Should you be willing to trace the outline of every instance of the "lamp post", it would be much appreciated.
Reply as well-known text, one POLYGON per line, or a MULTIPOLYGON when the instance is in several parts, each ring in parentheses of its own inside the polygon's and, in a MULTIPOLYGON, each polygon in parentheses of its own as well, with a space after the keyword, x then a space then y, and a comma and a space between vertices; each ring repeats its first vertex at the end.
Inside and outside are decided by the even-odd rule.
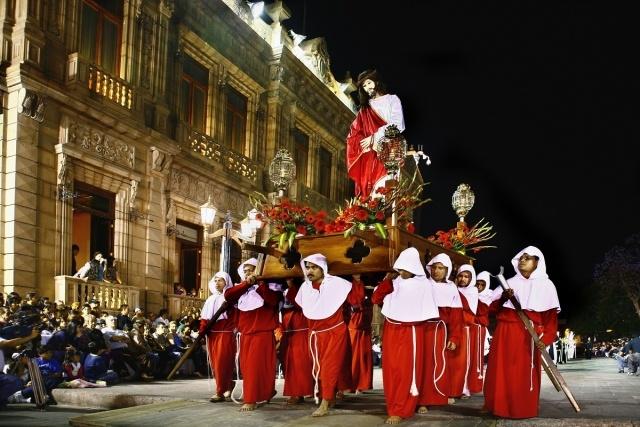
POLYGON ((461 183, 453 194, 452 199, 452 206, 459 219, 457 223, 457 229, 458 237, 461 238, 463 233, 463 228, 465 224, 465 217, 472 208, 475 201, 475 196, 469 185, 464 183, 461 183))
POLYGON ((287 191, 291 182, 296 179, 296 166, 288 150, 284 149, 279 149, 269 165, 269 177, 278 192, 278 197, 283 197, 287 191))

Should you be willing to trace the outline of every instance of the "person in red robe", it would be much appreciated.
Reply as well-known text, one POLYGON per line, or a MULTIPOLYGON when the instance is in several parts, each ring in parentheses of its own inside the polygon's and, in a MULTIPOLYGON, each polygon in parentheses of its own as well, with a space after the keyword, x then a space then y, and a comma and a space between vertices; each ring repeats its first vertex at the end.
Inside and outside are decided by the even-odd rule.
POLYGON ((396 273, 389 273, 374 291, 372 298, 373 304, 382 305, 382 313, 385 317, 383 333, 383 376, 384 392, 388 417, 385 424, 395 424, 413 416, 420 401, 428 399, 424 395, 432 392, 432 387, 424 387, 424 377, 433 378, 433 371, 428 372, 426 368, 427 355, 425 344, 429 319, 438 319, 439 311, 433 295, 433 288, 427 279, 417 248, 408 248, 401 252, 393 266, 396 273))
POLYGON ((482 271, 477 275, 476 282, 476 288, 478 289, 479 299, 476 315, 476 322, 481 326, 480 331, 481 335, 479 339, 479 343, 482 343, 482 351, 480 361, 478 365, 480 370, 480 375, 482 376, 483 388, 484 388, 485 369, 484 368, 484 356, 489 352, 488 335, 489 317, 490 307, 492 300, 492 291, 490 288, 490 274, 486 271, 482 271))
POLYGON ((308 319, 309 331, 309 346, 312 357, 312 371, 315 383, 314 390, 314 396, 318 402, 318 392, 321 399, 320 405, 311 415, 315 417, 327 415, 330 404, 334 401, 338 390, 342 389, 341 378, 345 372, 345 358, 348 348, 348 331, 344 320, 343 307, 352 288, 352 284, 344 279, 329 274, 327 264, 326 257, 321 254, 312 254, 301 261, 302 268, 306 276, 306 280, 300 287, 294 301, 302 308, 304 316, 308 319))
POLYGON ((352 385, 351 390, 358 393, 364 390, 372 390, 373 374, 372 339, 371 338, 371 325, 373 313, 371 302, 366 295, 364 283, 359 274, 353 275, 352 286, 352 290, 347 300, 350 311, 350 315, 348 326, 351 348, 351 375, 352 385))
POLYGON ((448 255, 441 253, 432 258, 427 265, 431 276, 429 280, 433 287, 434 295, 439 311, 439 321, 430 323, 427 333, 427 344, 428 370, 433 373, 431 377, 427 376, 425 387, 431 390, 421 402, 420 412, 426 412, 428 405, 443 405, 455 403, 453 397, 464 382, 464 372, 460 372, 453 367, 451 361, 458 356, 462 333, 463 318, 461 297, 455 284, 448 279, 452 268, 452 262, 448 255))
POLYGON ((511 261, 517 274, 507 281, 509 288, 505 292, 501 288, 494 290, 494 301, 491 306, 491 310, 496 312, 497 324, 491 344, 485 382, 484 393, 485 397, 484 410, 498 417, 517 419, 537 417, 538 413, 541 373, 540 351, 546 351, 545 347, 555 340, 557 329, 557 319, 560 306, 555 286, 546 273, 546 263, 542 253, 537 247, 529 246, 518 253, 511 261), (513 305, 508 299, 512 296, 516 297, 524 312, 531 321, 541 341, 537 349, 532 339, 519 318, 513 305))
MULTIPOLYGON (((235 322, 234 309, 232 305, 227 310, 219 316, 217 321, 206 332, 206 347, 209 363, 216 380, 216 393, 210 398, 210 402, 220 402, 230 395, 233 385, 234 358, 236 351, 236 341, 234 336, 235 322)), ((204 332, 208 322, 218 310, 224 301, 224 291, 233 286, 231 278, 226 272, 217 272, 208 284, 211 294, 205 302, 201 311, 199 332, 204 332)))
POLYGON ((481 328, 483 327, 476 322, 476 315, 479 300, 478 295, 478 291, 475 285, 476 280, 475 269, 470 264, 464 264, 458 268, 455 282, 458 287, 463 305, 463 336, 461 342, 461 352, 460 369, 465 369, 465 378, 461 395, 463 399, 469 398, 472 393, 478 393, 482 391, 482 373, 483 341, 480 341, 481 337, 481 328))
POLYGON ((283 336, 280 348, 282 361, 284 368, 284 387, 283 396, 290 396, 286 404, 296 404, 303 403, 306 396, 313 396, 313 383, 311 354, 309 348, 308 337, 309 333, 308 320, 304 316, 301 308, 295 301, 299 286, 295 284, 293 280, 287 280, 288 287, 284 295, 284 306, 282 310, 282 322, 283 336))
POLYGON ((275 387, 276 357, 274 331, 277 326, 277 311, 279 303, 279 295, 264 282, 257 282, 254 272, 258 261, 252 258, 241 265, 239 271, 242 281, 224 292, 224 298, 230 304, 237 304, 238 312, 237 322, 239 346, 239 367, 243 376, 243 397, 244 403, 239 411, 243 412, 255 410, 259 402, 268 402, 276 394, 275 387))
POLYGON ((360 106, 356 117, 352 123, 346 140, 348 176, 355 182, 355 195, 369 196, 375 188, 384 185, 384 179, 386 175, 386 169, 378 157, 385 129, 393 123, 401 133, 405 129, 402 108, 399 98, 395 95, 387 94, 380 77, 376 70, 368 70, 360 73, 357 83, 360 106))

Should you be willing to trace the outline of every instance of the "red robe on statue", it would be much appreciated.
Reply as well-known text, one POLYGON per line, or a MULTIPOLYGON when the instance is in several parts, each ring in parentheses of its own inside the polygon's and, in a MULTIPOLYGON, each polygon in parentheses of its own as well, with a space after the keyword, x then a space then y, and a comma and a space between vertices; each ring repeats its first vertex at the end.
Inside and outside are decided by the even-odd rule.
POLYGON ((351 313, 348 325, 351 347, 351 361, 352 391, 360 390, 359 391, 372 389, 373 371, 372 346, 371 333, 372 311, 372 307, 370 303, 366 298, 364 285, 363 281, 352 281, 352 290, 347 299, 348 304, 351 306, 351 313))
MULTIPOLYGON (((499 300, 491 304, 491 310, 497 310, 497 326, 492 339, 484 388, 485 401, 484 408, 493 414, 500 417, 517 419, 537 417, 538 409, 541 378, 541 366, 539 350, 533 348, 532 338, 524 327, 515 310, 499 306, 499 300)), ((546 345, 550 345, 555 339, 557 328, 557 309, 553 308, 546 311, 540 312, 525 310, 526 314, 533 323, 537 334, 546 345)))
MULTIPOLYGON (((225 392, 233 390, 233 377, 236 348, 236 342, 234 334, 235 324, 236 310, 231 308, 226 311, 228 319, 218 319, 207 333, 207 350, 208 360, 215 377, 216 383, 216 394, 221 397, 225 392)), ((208 319, 200 319, 199 331, 202 332, 208 323, 208 319)))
POLYGON ((312 396, 313 392, 313 381, 311 355, 309 350, 308 335, 308 319, 305 318, 299 305, 294 300, 299 288, 292 286, 288 288, 285 300, 294 306, 290 308, 283 309, 282 314, 283 337, 280 348, 284 369, 284 388, 283 395, 299 397, 312 396))
MULTIPOLYGON (((276 359, 274 330, 277 326, 277 309, 279 301, 278 294, 270 289, 265 283, 260 282, 256 291, 264 300, 264 306, 248 311, 238 310, 238 330, 240 334, 240 367, 243 377, 243 399, 246 404, 254 404, 258 402, 270 400, 275 392, 276 359)), ((236 304, 238 300, 252 285, 243 281, 242 283, 226 290, 224 294, 226 301, 230 304, 236 304)))
MULTIPOLYGON (((319 382, 320 398, 326 400, 334 400, 337 390, 349 390, 351 382, 349 364, 350 358, 345 358, 348 354, 348 337, 347 328, 344 321, 342 305, 334 314, 324 319, 315 320, 309 319, 310 345, 315 353, 320 367, 319 376, 319 382)), ((312 282, 313 289, 319 290, 321 282, 312 282)))
POLYGON ((355 194, 367 196, 371 193, 376 182, 386 174, 386 170, 382 162, 378 159, 377 154, 373 149, 364 153, 360 144, 361 140, 374 134, 379 128, 387 123, 369 106, 363 106, 358 112, 351 126, 350 131, 347 137, 347 155, 346 153, 348 171, 348 175, 355 183, 355 194))

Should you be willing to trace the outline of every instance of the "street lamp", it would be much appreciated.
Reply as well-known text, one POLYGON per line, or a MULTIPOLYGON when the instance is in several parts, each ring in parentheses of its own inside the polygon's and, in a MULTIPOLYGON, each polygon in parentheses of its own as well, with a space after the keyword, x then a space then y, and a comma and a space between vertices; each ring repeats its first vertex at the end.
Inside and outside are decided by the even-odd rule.
POLYGON ((269 177, 272 182, 278 191, 278 197, 283 197, 290 184, 296 177, 296 166, 288 150, 284 149, 279 149, 269 166, 269 177))
POLYGON ((208 199, 206 203, 200 206, 202 226, 203 225, 205 229, 205 235, 212 226, 214 222, 217 211, 211 200, 211 196, 208 196, 208 199))

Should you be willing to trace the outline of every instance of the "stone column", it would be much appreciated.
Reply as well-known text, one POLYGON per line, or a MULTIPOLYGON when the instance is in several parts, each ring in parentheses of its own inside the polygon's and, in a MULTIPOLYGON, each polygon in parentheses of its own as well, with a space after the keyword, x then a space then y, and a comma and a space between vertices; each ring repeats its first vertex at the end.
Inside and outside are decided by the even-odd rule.
POLYGON ((30 113, 37 110, 38 106, 33 104, 33 99, 29 95, 25 96, 25 89, 19 84, 12 87, 6 96, 7 106, 4 117, 5 139, 2 154, 2 169, 4 173, 4 182, 2 190, 1 222, 2 228, 2 242, 0 242, 0 253, 3 263, 3 280, 4 292, 16 291, 22 294, 37 287, 37 270, 38 236, 38 162, 38 153, 39 123, 31 117, 30 113))
POLYGON ((71 252, 72 240, 73 214, 73 164, 70 158, 66 154, 62 153, 62 145, 57 145, 57 188, 56 211, 56 228, 55 251, 55 276, 71 275, 71 260, 72 256, 71 252))

